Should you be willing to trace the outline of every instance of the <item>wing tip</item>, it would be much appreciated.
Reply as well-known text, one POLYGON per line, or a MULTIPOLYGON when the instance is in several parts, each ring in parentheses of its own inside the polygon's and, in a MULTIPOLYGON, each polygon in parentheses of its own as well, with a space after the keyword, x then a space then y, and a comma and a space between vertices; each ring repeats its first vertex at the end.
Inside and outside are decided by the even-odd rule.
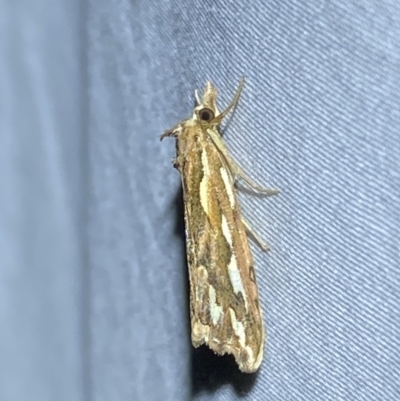
POLYGON ((229 354, 233 355, 240 370, 245 373, 255 373, 259 368, 263 359, 264 341, 264 332, 258 351, 248 345, 243 347, 226 343, 222 343, 216 339, 210 339, 210 327, 195 321, 192 328, 192 345, 196 348, 204 344, 208 346, 215 354, 222 355, 229 354))

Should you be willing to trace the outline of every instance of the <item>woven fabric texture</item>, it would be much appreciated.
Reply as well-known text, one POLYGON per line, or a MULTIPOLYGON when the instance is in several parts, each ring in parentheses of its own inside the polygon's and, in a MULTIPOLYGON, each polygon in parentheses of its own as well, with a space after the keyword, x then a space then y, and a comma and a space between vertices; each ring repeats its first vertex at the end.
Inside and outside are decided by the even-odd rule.
POLYGON ((400 3, 394 0, 345 2, 320 0, 300 1, 177 1, 92 0, 87 3, 37 1, 0 3, 1 44, 0 71, 0 174, 2 193, 0 200, 0 400, 136 401, 225 400, 317 401, 322 400, 398 400, 400 396, 400 47, 400 3), (160 133, 191 114, 195 92, 209 79, 219 88, 221 108, 230 101, 242 75, 247 79, 240 103, 223 133, 236 162, 258 183, 281 189, 280 196, 266 199, 240 192, 243 213, 272 249, 268 255, 252 244, 268 337, 264 362, 256 375, 241 374, 230 357, 216 357, 204 347, 194 351, 190 344, 187 271, 185 256, 182 199, 179 174, 170 163, 175 154, 174 140, 159 142, 160 133))

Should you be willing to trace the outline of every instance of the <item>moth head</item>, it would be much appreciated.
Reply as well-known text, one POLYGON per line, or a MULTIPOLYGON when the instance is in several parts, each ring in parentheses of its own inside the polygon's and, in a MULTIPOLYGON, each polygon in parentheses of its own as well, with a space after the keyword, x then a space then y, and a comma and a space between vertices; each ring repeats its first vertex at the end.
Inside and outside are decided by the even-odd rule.
POLYGON ((217 89, 208 81, 205 86, 204 92, 201 98, 196 90, 195 93, 197 104, 196 108, 194 110, 194 115, 193 117, 201 123, 207 124, 212 123, 212 121, 219 113, 216 102, 217 98, 217 89))
POLYGON ((197 104, 194 110, 193 119, 199 122, 203 125, 207 125, 218 126, 222 120, 237 103, 239 99, 244 82, 243 77, 240 82, 239 86, 234 97, 228 106, 220 113, 217 107, 216 100, 217 102, 217 89, 208 81, 205 86, 204 93, 201 99, 196 89, 195 93, 197 104))

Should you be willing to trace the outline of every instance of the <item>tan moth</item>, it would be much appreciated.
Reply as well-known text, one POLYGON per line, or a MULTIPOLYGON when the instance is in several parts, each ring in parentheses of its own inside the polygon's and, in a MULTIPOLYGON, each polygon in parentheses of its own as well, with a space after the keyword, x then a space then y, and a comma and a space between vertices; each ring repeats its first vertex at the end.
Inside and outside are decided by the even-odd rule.
POLYGON ((250 373, 257 370, 262 360, 265 335, 252 255, 249 247, 247 233, 251 234, 264 251, 269 249, 254 232, 241 214, 236 192, 235 181, 239 177, 254 190, 265 195, 278 194, 277 190, 264 188, 254 183, 231 157, 218 129, 223 119, 238 102, 243 85, 243 79, 232 101, 223 112, 219 112, 216 104, 217 90, 211 83, 207 81, 202 98, 195 92, 197 105, 194 109, 192 117, 181 122, 164 133, 161 138, 171 136, 176 138, 176 157, 172 163, 180 172, 183 186, 187 255, 189 268, 191 329, 192 344, 196 347, 206 343, 217 354, 233 354, 241 371, 250 373))

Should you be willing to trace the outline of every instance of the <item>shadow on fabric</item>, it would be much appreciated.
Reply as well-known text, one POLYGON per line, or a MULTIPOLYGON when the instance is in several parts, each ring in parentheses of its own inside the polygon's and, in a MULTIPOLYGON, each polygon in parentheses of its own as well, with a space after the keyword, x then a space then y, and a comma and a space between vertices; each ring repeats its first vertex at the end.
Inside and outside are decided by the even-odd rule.
POLYGON ((196 349, 192 346, 192 392, 193 396, 203 392, 213 392, 225 385, 231 385, 239 396, 245 396, 250 392, 257 378, 257 373, 249 374, 241 372, 238 367, 232 355, 219 356, 206 346, 202 346, 196 349))

